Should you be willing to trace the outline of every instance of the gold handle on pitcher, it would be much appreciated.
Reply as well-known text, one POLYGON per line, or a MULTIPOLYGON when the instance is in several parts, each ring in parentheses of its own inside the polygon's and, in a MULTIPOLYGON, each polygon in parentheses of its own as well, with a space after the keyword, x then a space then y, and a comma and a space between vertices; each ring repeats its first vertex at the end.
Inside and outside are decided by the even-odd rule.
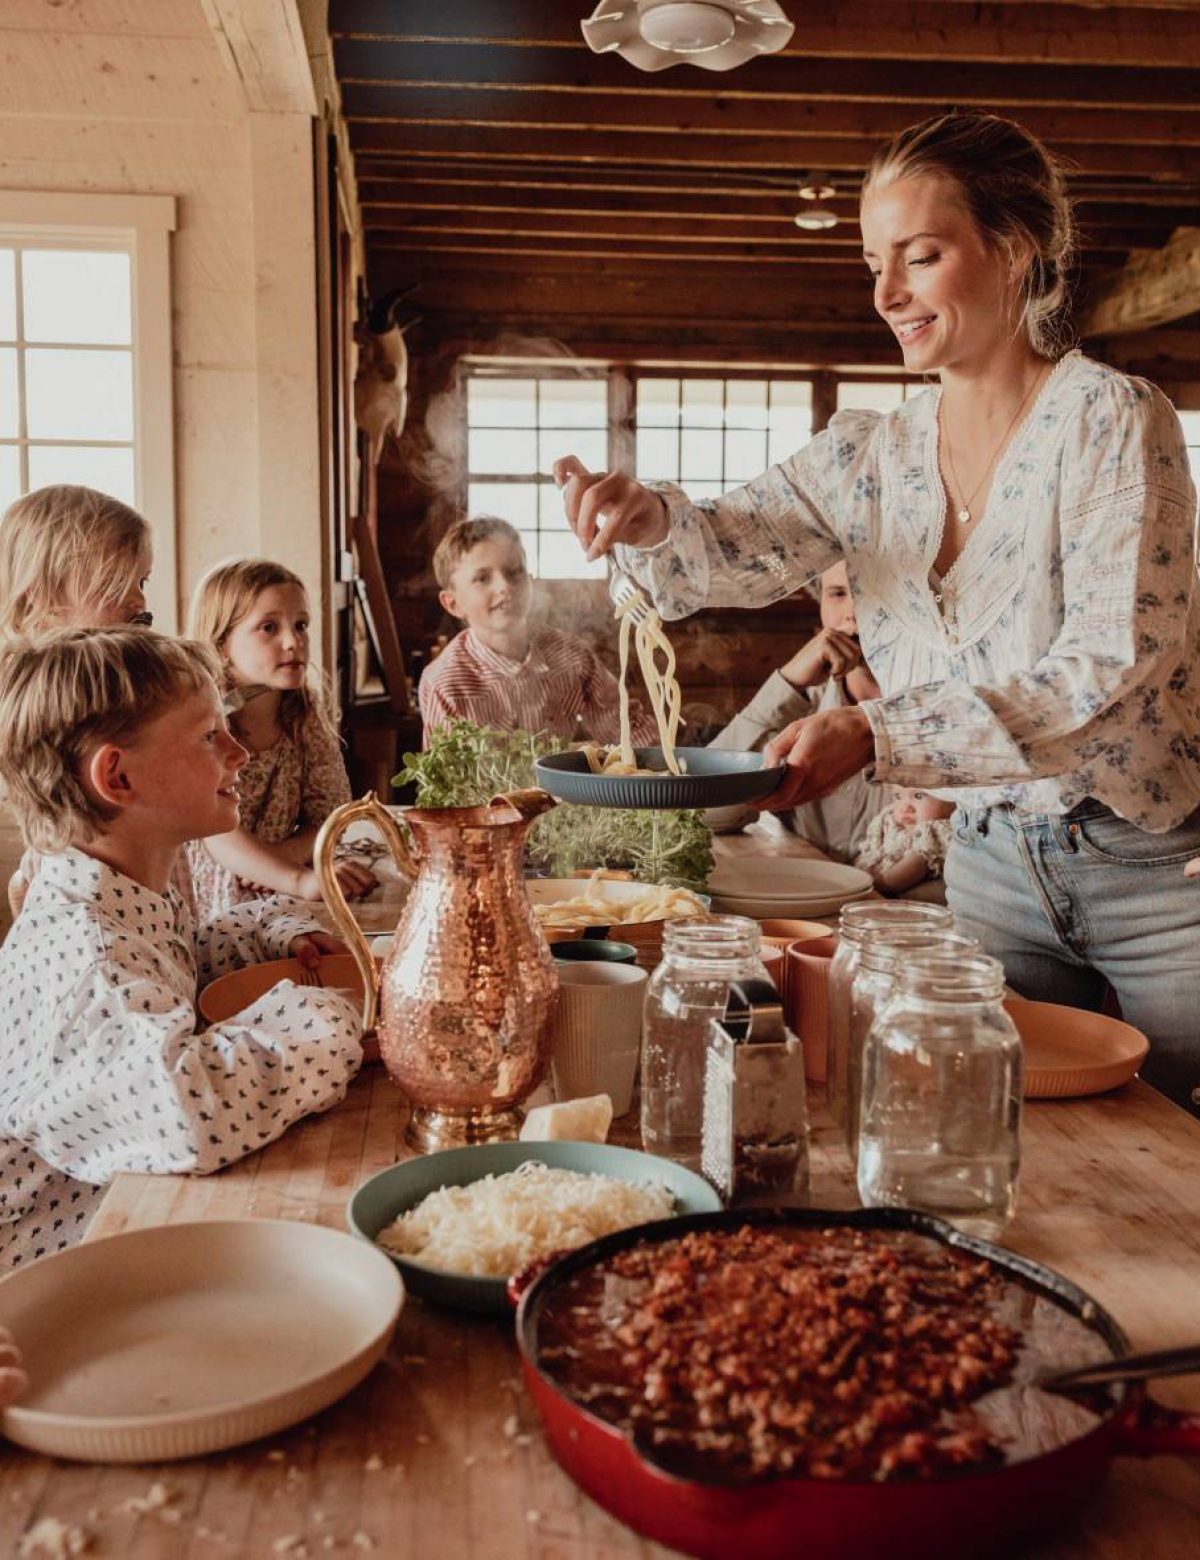
POLYGON ((323 898, 333 917, 338 932, 349 946, 363 982, 364 992, 363 1033, 370 1033, 378 1022, 379 976, 366 938, 349 908, 334 871, 334 851, 343 834, 352 823, 362 820, 370 821, 380 830, 400 870, 415 879, 418 868, 414 854, 392 815, 372 793, 358 800, 343 804, 330 814, 319 831, 314 848, 314 864, 323 898))

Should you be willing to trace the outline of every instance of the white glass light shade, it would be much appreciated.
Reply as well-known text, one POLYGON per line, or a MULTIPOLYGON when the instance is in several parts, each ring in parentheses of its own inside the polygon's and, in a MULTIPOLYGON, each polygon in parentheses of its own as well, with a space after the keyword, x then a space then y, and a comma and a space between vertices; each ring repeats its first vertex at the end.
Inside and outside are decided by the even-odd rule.
POLYGON ((778 52, 788 43, 795 29, 776 0, 600 0, 591 17, 580 23, 586 42, 595 53, 617 52, 638 69, 652 72, 685 62, 713 71, 728 71, 759 54, 778 52))

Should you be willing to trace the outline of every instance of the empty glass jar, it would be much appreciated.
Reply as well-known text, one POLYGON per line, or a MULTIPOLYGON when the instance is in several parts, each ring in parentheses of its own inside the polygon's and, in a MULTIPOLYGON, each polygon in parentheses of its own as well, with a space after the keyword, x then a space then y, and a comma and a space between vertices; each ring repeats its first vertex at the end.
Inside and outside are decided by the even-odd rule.
POLYGON ((710 1021, 723 1019, 731 981, 752 978, 771 981, 760 959, 760 928, 755 921, 739 916, 715 916, 707 920, 667 922, 665 927, 663 957, 647 984, 641 1067, 641 1127, 644 1148, 699 1171, 701 1163, 706 1055, 710 1021))
POLYGON ((871 929, 865 933, 850 990, 847 1083, 846 1135, 852 1159, 856 1156, 859 1131, 864 1043, 876 1016, 893 994, 897 970, 918 953, 944 952, 965 955, 981 952, 978 940, 940 925, 925 924, 871 929))
POLYGON ((865 1043, 858 1165, 858 1188, 866 1206, 907 1206, 942 1217, 967 1233, 997 1238, 1014 1212, 1019 1169, 1022 1063, 1019 1036, 1002 1003, 1004 972, 1000 962, 981 954, 963 955, 916 954, 897 969, 895 993, 876 1017, 865 1043))
POLYGON ((828 981, 828 1033, 827 1096, 829 1109, 837 1122, 845 1126, 848 1113, 850 1009, 851 991, 863 943, 868 931, 920 927, 953 927, 953 918, 947 906, 907 901, 866 901, 843 906, 839 916, 838 945, 830 966, 828 981))

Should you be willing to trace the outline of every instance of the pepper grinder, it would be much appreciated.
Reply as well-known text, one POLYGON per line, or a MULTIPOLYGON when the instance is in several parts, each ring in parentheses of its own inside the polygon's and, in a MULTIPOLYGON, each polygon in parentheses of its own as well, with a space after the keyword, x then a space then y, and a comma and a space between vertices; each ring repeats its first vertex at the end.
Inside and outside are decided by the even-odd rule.
POLYGON ((804 1055, 800 1040, 785 1027, 780 998, 773 985, 761 978, 731 982, 723 1019, 711 1019, 706 1053, 701 1170, 730 1207, 798 1200, 808 1193, 809 1171, 804 1055))

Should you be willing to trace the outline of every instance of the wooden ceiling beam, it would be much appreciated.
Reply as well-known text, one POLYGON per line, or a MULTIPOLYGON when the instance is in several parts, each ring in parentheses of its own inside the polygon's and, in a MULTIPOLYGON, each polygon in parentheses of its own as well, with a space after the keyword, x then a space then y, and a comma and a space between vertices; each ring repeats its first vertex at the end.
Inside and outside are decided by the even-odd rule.
MULTIPOLYGON (((1120 6, 1101 0, 1091 10, 1076 4, 1039 4, 1017 21, 1009 5, 974 1, 958 8, 928 0, 807 0, 791 46, 792 52, 836 56, 1077 64, 1101 64, 1119 57, 1131 65, 1177 66, 1194 57, 1197 44, 1191 18, 1170 7, 1120 6)), ((578 21, 587 13, 586 0, 575 9, 559 0, 460 0, 452 7, 438 0, 334 0, 329 21, 336 37, 359 33, 427 40, 452 37, 505 44, 579 47, 582 42, 578 21)))
POLYGON ((1200 227, 1180 229, 1162 249, 1135 251, 1119 274, 1099 290, 1093 290, 1090 305, 1080 323, 1081 333, 1094 338, 1148 330, 1200 311, 1200 227))
MULTIPOLYGON (((1033 105, 1068 107, 1193 108, 1200 105, 1200 71, 1183 65, 1153 69, 1121 65, 1062 66, 979 64, 932 60, 913 70, 900 70, 893 61, 778 54, 761 58, 719 90, 729 100, 768 96, 817 100, 904 102, 916 106, 949 103, 987 107, 1033 105)), ((673 71, 651 74, 632 71, 620 57, 551 49, 345 39, 335 42, 335 59, 339 81, 390 81, 429 85, 602 91, 636 97, 711 98, 714 82, 673 71)))
MULTIPOLYGON (((719 137, 786 136, 797 134, 869 136, 882 140, 909 126, 916 116, 912 102, 823 102, 804 99, 757 97, 619 95, 597 91, 537 91, 363 82, 349 78, 342 81, 342 109, 348 121, 453 124, 605 130, 616 133, 632 129, 719 137)), ((1057 146, 1108 141, 1147 145, 1200 145, 1200 103, 1194 110, 1131 109, 1123 106, 1076 109, 1023 105, 1018 110, 1021 123, 1032 133, 1057 146)))
MULTIPOLYGON (((787 208, 773 213, 731 211, 696 214, 664 209, 634 210, 619 206, 608 209, 465 202, 362 203, 367 234, 398 232, 409 234, 486 233, 527 237, 561 235, 585 239, 599 237, 623 240, 670 239, 682 247, 702 242, 737 243, 747 240, 804 247, 812 252, 844 250, 857 259, 862 243, 856 212, 847 214, 837 228, 816 232, 801 231, 794 222, 798 199, 787 208)), ((1083 229, 1081 246, 1085 251, 1114 250, 1123 253, 1149 242, 1146 229, 1092 227, 1083 229)), ((1162 243, 1171 232, 1160 225, 1162 243)))
MULTIPOLYGON (((878 144, 878 139, 795 134, 783 137, 698 137, 631 130, 627 132, 519 129, 477 126, 351 122, 351 140, 356 156, 401 155, 411 167, 413 159, 495 160, 497 164, 572 160, 593 165, 652 164, 662 167, 704 166, 723 169, 761 169, 778 174, 817 167, 828 171, 861 173, 878 144)), ((1165 186, 1171 181, 1194 183, 1197 170, 1197 155, 1186 148, 1155 148, 1110 144, 1070 147, 1069 162, 1083 172, 1157 177, 1165 186)))

